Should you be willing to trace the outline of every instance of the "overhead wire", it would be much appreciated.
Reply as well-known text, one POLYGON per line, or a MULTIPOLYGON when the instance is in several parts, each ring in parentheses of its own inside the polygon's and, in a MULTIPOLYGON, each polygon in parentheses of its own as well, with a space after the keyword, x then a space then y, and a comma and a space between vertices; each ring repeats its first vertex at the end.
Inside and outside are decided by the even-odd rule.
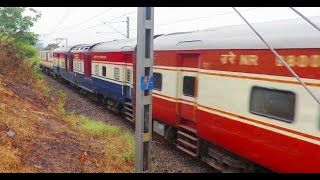
MULTIPOLYGON (((71 36, 75 35, 75 33, 82 31, 87 31, 100 25, 102 25, 106 23, 102 21, 101 22, 101 23, 94 26, 89 27, 86 29, 82 29, 78 31, 71 33, 65 36, 71 36)), ((135 10, 124 14, 123 14, 120 16, 107 20, 108 21, 113 21, 120 18, 133 13, 137 11, 135 10)))
POLYGON ((246 21, 245 22, 258 37, 274 54, 282 63, 289 71, 297 80, 304 88, 314 99, 319 105, 320 103, 320 101, 307 86, 302 80, 288 64, 283 59, 274 49, 272 46, 267 43, 264 39, 254 28, 246 19, 235 7, 233 7, 234 11, 240 16, 242 20, 246 21))
MULTIPOLYGON (((65 31, 71 28, 75 28, 76 26, 76 28, 85 23, 86 22, 87 22, 93 19, 94 18, 95 18, 113 9, 114 8, 108 8, 108 9, 104 11, 89 18, 84 21, 83 21, 79 23, 65 28, 57 32, 64 31, 65 31)), ((52 34, 48 34, 51 35, 55 33, 50 33, 52 34)))
POLYGON ((68 15, 70 14, 71 8, 68 8, 68 10, 66 12, 59 21, 55 27, 54 25, 54 29, 56 29, 47 35, 49 35, 54 33, 57 29, 57 27, 63 23, 68 15))

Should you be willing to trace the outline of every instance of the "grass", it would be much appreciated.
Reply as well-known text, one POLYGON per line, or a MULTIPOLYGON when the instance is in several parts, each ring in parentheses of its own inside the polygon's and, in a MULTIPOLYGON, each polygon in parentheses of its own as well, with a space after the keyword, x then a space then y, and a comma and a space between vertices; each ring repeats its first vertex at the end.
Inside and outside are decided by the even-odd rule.
POLYGON ((21 160, 19 156, 19 150, 13 148, 9 146, 0 146, 0 160, 1 158, 0 165, 0 172, 3 173, 15 172, 19 172, 22 170, 21 165, 21 160))
POLYGON ((13 142, 24 142, 33 139, 39 139, 38 135, 39 131, 35 128, 34 124, 39 120, 34 116, 25 110, 30 108, 27 103, 22 102, 12 96, 13 93, 9 91, 11 93, 5 93, 0 90, 0 125, 1 129, 0 142, 0 172, 34 172, 33 168, 25 167, 20 157, 21 153, 20 149, 14 147, 13 142), (7 137, 6 133, 8 129, 13 130, 16 135, 13 137, 7 137))
POLYGON ((94 121, 84 116, 80 115, 69 114, 65 112, 64 106, 66 99, 66 93, 64 92, 56 86, 51 88, 50 94, 56 96, 58 100, 56 105, 52 111, 58 118, 70 124, 73 129, 81 133, 81 139, 88 139, 84 142, 90 145, 91 149, 100 149, 103 154, 101 158, 98 160, 97 165, 101 170, 103 172, 134 172, 135 146, 135 141, 134 137, 131 133, 123 131, 122 129, 116 126, 113 126, 100 121, 94 121), (91 143, 93 142, 99 142, 97 143, 91 143))
POLYGON ((134 172, 135 145, 134 136, 128 132, 124 131, 118 127, 106 124, 106 123, 98 121, 93 121, 83 116, 69 115, 65 117, 69 123, 74 127, 72 128, 78 129, 82 133, 84 137, 90 137, 97 142, 99 142, 98 145, 93 145, 93 148, 100 148, 103 153, 103 157, 97 165, 102 169, 103 172, 134 172))
MULTIPOLYGON (((0 48, 0 64, 4 65, 0 71, 0 172, 36 172, 36 170, 25 163, 22 158, 22 154, 33 149, 35 144, 49 140, 57 140, 55 134, 65 131, 75 131, 77 135, 75 141, 82 143, 82 147, 86 148, 96 154, 96 166, 99 172, 134 172, 135 143, 133 135, 128 132, 123 131, 121 128, 98 121, 94 121, 82 116, 67 113, 64 108, 66 100, 66 94, 56 86, 50 88, 44 80, 43 76, 38 73, 38 60, 36 59, 32 62, 24 61, 22 57, 16 54, 14 50, 10 53, 8 48, 0 48), (26 99, 20 98, 13 90, 2 85, 5 79, 12 83, 24 85, 28 87, 23 94, 29 94, 26 99), (61 121, 69 126, 50 128, 50 121, 61 121), (12 137, 8 137, 6 133, 10 129, 16 134, 12 137), (40 115, 45 115, 52 118, 50 120, 44 119, 40 115), (2 72, 7 72, 5 78, 1 74, 2 72)), ((84 171, 93 172, 97 170, 88 168, 84 171)))
MULTIPOLYGON (((118 172, 134 172, 135 145, 134 136, 128 132, 123 131, 121 128, 104 123, 104 122, 91 120, 84 116, 65 113, 64 105, 66 96, 67 95, 56 87, 50 90, 51 94, 53 90, 57 94, 59 98, 54 101, 50 106, 52 109, 47 112, 41 112, 44 114, 50 114, 61 121, 65 122, 75 131, 80 133, 79 142, 83 143, 83 146, 89 146, 91 151, 100 152, 100 158, 98 158, 96 164, 100 172, 109 172, 113 173, 118 172)), ((44 132, 38 128, 37 124, 42 123, 43 119, 39 119, 38 115, 33 112, 33 105, 20 99, 11 91, 3 88, 3 92, 0 87, 0 132, 1 130, 1 125, 6 128, 6 132, 9 128, 16 133, 15 137, 15 141, 22 143, 25 141, 30 141, 37 142, 48 138, 52 132, 44 132)), ((5 135, 0 142, 0 172, 34 172, 34 170, 26 167, 20 157, 21 151, 13 146, 11 142, 13 140, 5 135)), ((90 172, 90 169, 85 169, 86 172, 90 172)), ((27 149, 31 147, 24 147, 27 149)))

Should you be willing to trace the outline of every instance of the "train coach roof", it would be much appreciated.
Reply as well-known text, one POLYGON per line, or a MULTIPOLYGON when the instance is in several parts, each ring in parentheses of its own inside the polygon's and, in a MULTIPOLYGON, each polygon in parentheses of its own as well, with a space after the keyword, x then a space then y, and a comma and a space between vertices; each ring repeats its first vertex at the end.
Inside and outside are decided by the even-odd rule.
MULTIPOLYGON (((154 50, 185 50, 208 49, 268 49, 250 28, 247 24, 244 25, 235 25, 190 32, 178 33, 174 33, 161 36, 157 38, 154 43, 154 50)), ((320 48, 320 32, 309 24, 308 22, 301 18, 299 19, 284 20, 251 24, 267 42, 274 48, 282 49, 283 48, 320 48)), ((309 19, 320 27, 320 17, 314 17, 309 19)))
POLYGON ((81 44, 76 46, 75 45, 72 49, 71 47, 71 52, 85 52, 89 51, 90 48, 96 44, 81 44))
POLYGON ((53 52, 58 53, 64 53, 68 52, 74 47, 76 46, 68 46, 66 47, 61 47, 54 50, 53 52))
POLYGON ((134 51, 137 41, 137 39, 135 38, 133 39, 117 40, 100 43, 97 44, 92 47, 91 48, 91 52, 109 52, 134 51))

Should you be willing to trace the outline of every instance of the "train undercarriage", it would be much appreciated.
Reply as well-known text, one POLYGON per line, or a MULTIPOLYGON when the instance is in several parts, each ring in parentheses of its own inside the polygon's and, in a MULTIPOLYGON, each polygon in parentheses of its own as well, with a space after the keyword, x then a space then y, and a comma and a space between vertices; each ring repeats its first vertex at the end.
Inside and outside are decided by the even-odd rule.
MULTIPOLYGON (((196 129, 194 129, 184 125, 180 125, 177 127, 172 126, 155 119, 153 119, 153 131, 157 134, 175 145, 177 149, 193 157, 205 162, 216 170, 223 173, 268 173, 272 172, 272 171, 257 164, 241 157, 220 147, 209 142, 197 136, 196 129)), ((79 89, 80 92, 91 99, 105 106, 109 110, 124 117, 127 121, 128 120, 133 123, 133 110, 132 103, 128 102, 121 104, 115 101, 100 94, 92 93, 62 78, 57 76, 50 68, 44 66, 40 66, 41 71, 47 74, 60 79, 79 89)))

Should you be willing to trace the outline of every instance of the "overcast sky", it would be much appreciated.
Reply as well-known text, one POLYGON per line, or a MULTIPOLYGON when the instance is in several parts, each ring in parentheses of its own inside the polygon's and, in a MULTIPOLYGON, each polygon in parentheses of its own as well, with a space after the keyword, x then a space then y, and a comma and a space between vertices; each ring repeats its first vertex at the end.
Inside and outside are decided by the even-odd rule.
MULTIPOLYGON (((130 38, 136 37, 137 25, 137 7, 78 7, 36 7, 35 9, 41 11, 42 16, 32 29, 32 30, 41 35, 41 39, 45 44, 54 43, 56 38, 68 38, 68 45, 73 45, 85 43, 94 43, 118 39, 125 39, 127 29, 126 18, 129 17, 130 21, 130 38)), ((191 31, 236 24, 244 24, 243 20, 237 15, 231 7, 155 7, 155 30, 154 34, 163 34, 177 32, 191 31)), ((237 9, 246 17, 249 22, 259 22, 286 19, 301 18, 288 7, 242 7, 237 9)), ((297 7, 296 9, 306 16, 310 17, 315 16, 320 16, 320 7, 297 7)), ((65 42, 64 40, 61 44, 65 42)))

